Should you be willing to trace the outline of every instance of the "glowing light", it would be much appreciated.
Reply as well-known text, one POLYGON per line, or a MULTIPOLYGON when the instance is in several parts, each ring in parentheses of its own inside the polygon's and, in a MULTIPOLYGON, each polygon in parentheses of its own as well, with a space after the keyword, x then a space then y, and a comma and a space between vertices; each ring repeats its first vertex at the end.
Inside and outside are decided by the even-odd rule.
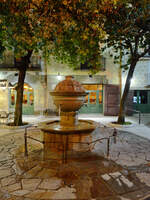
POLYGON ((58 73, 57 78, 59 80, 63 79, 62 78, 60 74, 61 73, 58 73))

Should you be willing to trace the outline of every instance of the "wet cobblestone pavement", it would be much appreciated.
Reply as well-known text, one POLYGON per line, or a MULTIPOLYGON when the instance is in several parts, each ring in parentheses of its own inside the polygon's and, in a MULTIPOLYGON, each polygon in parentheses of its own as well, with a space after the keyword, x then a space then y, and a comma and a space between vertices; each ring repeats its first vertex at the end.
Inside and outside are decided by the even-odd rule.
MULTIPOLYGON (((42 144, 32 140, 28 141, 29 157, 24 157, 24 129, 7 129, 0 128, 2 135, 0 139, 0 200, 34 200, 65 199, 71 199, 112 200, 148 200, 150 195, 150 140, 145 139, 123 131, 118 131, 118 135, 115 143, 114 139, 111 139, 110 144, 109 156, 107 158, 107 140, 97 142, 79 151, 77 146, 75 147, 76 151, 68 153, 68 162, 64 165, 61 159, 57 160, 55 152, 49 159, 44 157, 43 148, 42 144)), ((104 127, 100 125, 92 135, 91 141, 94 141, 100 138, 108 137, 113 134, 114 129, 104 127)), ((29 135, 38 139, 42 139, 42 134, 38 128, 32 128, 27 131, 29 135)), ((87 137, 83 139, 87 141, 87 137)))

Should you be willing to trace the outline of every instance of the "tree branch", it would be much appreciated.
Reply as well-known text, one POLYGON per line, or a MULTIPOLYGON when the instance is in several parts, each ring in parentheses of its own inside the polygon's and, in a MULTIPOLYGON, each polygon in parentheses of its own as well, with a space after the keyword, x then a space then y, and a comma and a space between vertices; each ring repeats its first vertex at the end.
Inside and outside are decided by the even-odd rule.
POLYGON ((135 44, 134 55, 136 55, 138 51, 139 40, 139 36, 136 36, 135 39, 135 44))
POLYGON ((134 55, 133 48, 131 42, 129 40, 125 40, 126 44, 128 45, 132 56, 134 55))
POLYGON ((145 49, 143 53, 139 54, 138 58, 140 58, 146 55, 150 50, 150 45, 149 48, 145 49))

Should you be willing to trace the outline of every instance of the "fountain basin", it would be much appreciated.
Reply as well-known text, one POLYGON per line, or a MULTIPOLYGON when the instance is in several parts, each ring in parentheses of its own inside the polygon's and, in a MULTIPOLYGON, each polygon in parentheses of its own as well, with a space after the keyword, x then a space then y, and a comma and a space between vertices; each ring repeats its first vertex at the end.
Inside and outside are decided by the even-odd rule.
POLYGON ((74 112, 80 109, 82 105, 83 105, 85 101, 85 95, 86 97, 87 93, 78 93, 68 92, 64 93, 58 92, 50 92, 51 96, 52 95, 54 103, 55 103, 56 107, 62 111, 63 112, 74 112))
POLYGON ((64 80, 58 83, 55 88, 54 91, 50 92, 51 97, 52 96, 54 103, 58 109, 62 112, 75 112, 80 109, 83 104, 84 104, 85 98, 85 97, 87 94, 85 91, 85 90, 81 84, 78 81, 74 80, 72 76, 66 76, 64 80))
POLYGON ((42 124, 41 129, 43 132, 47 132, 53 134, 72 134, 85 133, 89 132, 87 133, 94 131, 96 127, 96 122, 95 122, 91 120, 78 120, 78 123, 75 125, 68 126, 62 125, 61 124, 59 120, 55 120, 55 121, 46 122, 42 124))
POLYGON ((58 120, 54 120, 56 121, 53 121, 42 123, 41 128, 40 128, 43 133, 44 149, 44 158, 45 160, 52 159, 59 160, 60 163, 67 163, 68 161, 73 159, 74 155, 77 155, 76 152, 84 152, 89 151, 89 145, 92 139, 92 135, 91 134, 95 129, 97 124, 94 122, 90 120, 78 120, 78 124, 70 126, 61 125, 60 121, 58 120))

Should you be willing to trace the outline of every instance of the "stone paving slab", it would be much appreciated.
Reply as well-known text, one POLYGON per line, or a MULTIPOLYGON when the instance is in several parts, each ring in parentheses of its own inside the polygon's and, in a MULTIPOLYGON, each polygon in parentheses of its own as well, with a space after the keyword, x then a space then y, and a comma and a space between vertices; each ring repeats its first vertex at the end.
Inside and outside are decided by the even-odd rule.
MULTIPOLYGON (((150 141, 144 139, 126 132, 119 132, 116 145, 112 140, 111 142, 109 158, 106 158, 106 144, 102 143, 96 144, 94 148, 91 152, 78 153, 73 157, 68 157, 68 164, 62 164, 58 161, 50 160, 43 160, 43 154, 41 146, 36 143, 31 141, 29 145, 30 152, 29 157, 24 157, 24 141, 23 132, 11 130, 11 134, 1 137, 0 144, 0 200, 27 200, 42 199, 46 200, 51 199, 76 199, 111 200, 144 200, 141 198, 149 198, 148 196, 150 192, 150 166, 149 161, 150 149, 149 151, 150 141)), ((93 138, 95 139, 106 136, 110 136, 114 130, 103 127, 99 127, 93 134, 93 138)), ((30 133, 32 136, 32 131, 30 133)), ((35 137, 35 132, 33 134, 35 137)), ((36 134, 41 134, 37 132, 36 134)))

